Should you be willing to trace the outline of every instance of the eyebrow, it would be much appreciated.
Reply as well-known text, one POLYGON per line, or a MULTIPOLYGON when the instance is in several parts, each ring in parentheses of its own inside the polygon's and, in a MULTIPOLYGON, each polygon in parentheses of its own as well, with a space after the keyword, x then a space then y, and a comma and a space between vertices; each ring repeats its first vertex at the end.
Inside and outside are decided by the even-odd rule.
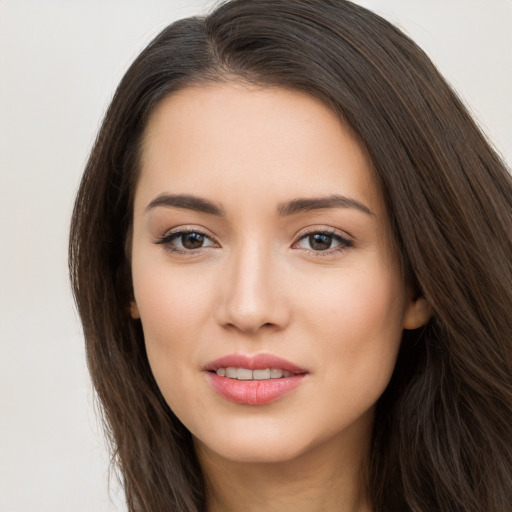
MULTIPOLYGON (((368 215, 374 215, 372 211, 364 204, 352 198, 340 195, 330 195, 330 196, 314 198, 299 198, 278 204, 278 212, 279 216, 283 217, 316 210, 338 208, 351 208, 356 209, 368 215)), ((192 195, 180 194, 175 195, 171 194, 161 194, 150 202, 145 211, 158 207, 170 207, 179 208, 202 212, 208 214, 219 216, 224 216, 224 212, 222 208, 209 200, 192 195)))
POLYGON ((300 213, 316 210, 336 208, 353 208, 373 217, 374 214, 366 205, 352 198, 341 195, 330 195, 330 196, 314 198, 302 198, 296 199, 280 204, 278 208, 278 212, 280 216, 288 216, 300 213))
POLYGON ((150 202, 146 209, 146 211, 159 206, 180 208, 197 211, 218 216, 223 216, 224 214, 223 209, 210 201, 196 196, 181 194, 176 195, 166 194, 161 194, 150 202))

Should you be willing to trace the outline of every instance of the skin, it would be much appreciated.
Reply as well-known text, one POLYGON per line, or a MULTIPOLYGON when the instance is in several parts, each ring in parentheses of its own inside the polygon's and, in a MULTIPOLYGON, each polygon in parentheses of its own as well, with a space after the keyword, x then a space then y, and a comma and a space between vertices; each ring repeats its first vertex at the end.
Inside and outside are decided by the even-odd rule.
POLYGON ((167 97, 152 114, 146 131, 135 198, 132 249, 132 268, 135 300, 131 306, 132 315, 142 321, 149 362, 165 400, 191 433, 207 481, 209 511, 261 510, 342 511, 372 510, 361 478, 372 432, 374 405, 388 383, 394 367, 403 329, 420 327, 429 317, 423 299, 415 298, 404 281, 392 243, 388 217, 368 159, 355 137, 328 108, 312 97, 295 91, 227 83, 191 87, 167 97), (309 371, 302 384, 289 394, 268 405, 252 406, 233 403, 214 391, 203 369, 208 362, 231 353, 251 355, 270 352, 309 371), (336 194, 350 199, 349 204, 282 215, 282 204, 301 198, 326 198, 336 194), (186 194, 205 199, 223 211, 221 215, 153 202, 164 194, 186 194), (204 233, 203 244, 192 250, 185 247, 181 235, 169 236, 183 231, 204 233), (329 233, 320 246, 312 244, 311 233, 329 233))

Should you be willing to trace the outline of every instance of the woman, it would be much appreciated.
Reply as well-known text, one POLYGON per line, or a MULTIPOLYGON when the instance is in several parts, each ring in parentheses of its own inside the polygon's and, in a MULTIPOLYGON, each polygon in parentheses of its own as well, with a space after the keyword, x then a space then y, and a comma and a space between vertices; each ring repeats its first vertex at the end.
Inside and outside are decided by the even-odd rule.
POLYGON ((221 5, 209 17, 184 19, 168 27, 142 52, 123 78, 109 109, 87 166, 74 209, 70 247, 71 279, 84 328, 90 371, 105 414, 106 427, 124 482, 129 511, 301 510, 386 511, 509 511, 512 505, 512 270, 512 178, 449 87, 423 53, 397 29, 365 9, 342 0, 234 0, 221 5))

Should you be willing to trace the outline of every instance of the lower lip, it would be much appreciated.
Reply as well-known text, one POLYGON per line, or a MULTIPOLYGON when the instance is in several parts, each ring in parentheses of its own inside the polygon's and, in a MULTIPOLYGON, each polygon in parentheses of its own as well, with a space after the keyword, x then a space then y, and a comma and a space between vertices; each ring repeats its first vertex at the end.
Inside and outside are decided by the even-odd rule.
POLYGON ((238 380, 219 376, 215 373, 211 372, 206 372, 211 384, 215 391, 225 398, 231 401, 239 404, 256 406, 268 404, 278 400, 288 394, 305 381, 306 374, 295 375, 276 379, 260 380, 238 380))

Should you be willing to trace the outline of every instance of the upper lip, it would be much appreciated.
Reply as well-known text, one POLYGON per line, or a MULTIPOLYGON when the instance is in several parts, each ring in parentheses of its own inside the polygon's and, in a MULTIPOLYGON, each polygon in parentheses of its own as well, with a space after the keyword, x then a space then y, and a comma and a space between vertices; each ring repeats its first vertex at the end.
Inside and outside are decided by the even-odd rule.
POLYGON ((234 367, 239 368, 245 368, 253 370, 274 368, 288 371, 294 374, 298 374, 309 373, 306 369, 300 367, 283 358, 271 354, 263 353, 254 355, 234 354, 227 355, 206 364, 203 369, 206 371, 215 371, 220 368, 234 367))

